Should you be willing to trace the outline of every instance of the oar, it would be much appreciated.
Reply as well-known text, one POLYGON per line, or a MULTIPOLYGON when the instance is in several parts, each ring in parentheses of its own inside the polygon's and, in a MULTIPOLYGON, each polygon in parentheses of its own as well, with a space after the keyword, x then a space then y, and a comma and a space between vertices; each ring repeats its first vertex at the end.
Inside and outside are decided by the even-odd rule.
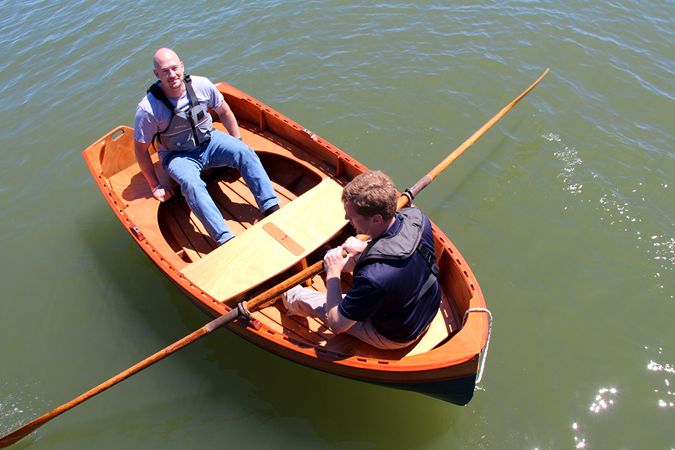
MULTIPOLYGON (((307 274, 307 268, 272 288, 249 300, 239 303, 237 307, 215 319, 188 335, 150 356, 70 401, 37 418, 25 425, 0 438, 0 449, 8 446, 18 441, 46 423, 56 417, 126 379, 183 348, 224 325, 244 316, 266 304, 290 288, 310 278, 307 274)), ((319 265, 321 261, 311 267, 319 265)))
MULTIPOLYGON (((41 416, 0 438, 0 448, 4 448, 20 440, 54 418, 137 373, 183 348, 215 330, 239 318, 248 316, 250 312, 259 309, 290 288, 320 273, 323 268, 323 261, 319 261, 301 271, 274 287, 247 301, 242 301, 237 307, 208 323, 195 331, 86 392, 66 403, 41 416)), ((412 187, 406 190, 398 202, 397 209, 404 207, 422 190, 432 182, 437 176, 499 120, 539 83, 549 71, 548 67, 539 78, 516 98, 491 119, 412 187)))

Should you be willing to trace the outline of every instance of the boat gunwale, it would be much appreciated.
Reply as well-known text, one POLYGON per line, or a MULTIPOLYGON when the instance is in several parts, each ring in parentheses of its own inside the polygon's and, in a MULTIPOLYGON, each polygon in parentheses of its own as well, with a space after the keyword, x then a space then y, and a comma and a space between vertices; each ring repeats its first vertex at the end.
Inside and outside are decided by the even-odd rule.
MULTIPOLYGON (((295 340, 264 325, 258 328, 245 321, 237 321, 227 325, 230 329, 251 342, 281 356, 327 372, 378 382, 412 381, 400 377, 414 371, 414 381, 442 381, 451 375, 459 377, 475 374, 475 363, 487 340, 487 318, 471 313, 461 328, 446 342, 431 350, 417 355, 394 359, 355 355, 347 355, 295 340), (471 367, 468 373, 458 369, 467 365, 471 367)), ((121 130, 132 130, 120 125, 85 149, 83 155, 96 182, 110 206, 133 238, 153 262, 184 292, 212 316, 223 314, 231 310, 229 306, 207 294, 182 274, 181 270, 164 257, 155 246, 134 230, 135 222, 125 211, 114 191, 101 173, 101 167, 93 158, 105 139, 121 130)), ((217 87, 224 95, 241 100, 272 116, 263 120, 278 120, 284 126, 291 128, 298 142, 292 142, 306 152, 312 154, 303 144, 312 144, 335 157, 335 175, 343 171, 343 176, 352 176, 367 169, 341 150, 312 133, 284 115, 233 87, 220 82, 217 87)), ((468 308, 485 308, 485 300, 476 278, 461 254, 448 237, 432 222, 435 239, 439 241, 444 252, 448 253, 472 293, 468 308)))

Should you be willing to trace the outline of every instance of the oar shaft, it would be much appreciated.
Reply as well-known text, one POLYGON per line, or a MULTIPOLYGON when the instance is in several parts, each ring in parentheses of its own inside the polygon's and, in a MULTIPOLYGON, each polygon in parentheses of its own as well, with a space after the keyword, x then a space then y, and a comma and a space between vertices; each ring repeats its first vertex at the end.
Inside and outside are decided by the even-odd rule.
MULTIPOLYGON (((0 438, 0 449, 8 446, 18 441, 49 421, 139 372, 183 348, 209 333, 238 318, 241 312, 237 307, 213 320, 195 331, 143 360, 126 370, 118 374, 70 401, 37 418, 25 425, 0 438)), ((248 301, 244 302, 244 309, 251 311, 255 310, 267 303, 287 290, 321 272, 324 263, 320 261, 248 301)))
MULTIPOLYGON (((550 69, 546 68, 542 74, 526 89, 474 133, 427 174, 423 177, 412 187, 408 189, 412 195, 412 199, 427 186, 444 170, 481 137, 498 121, 506 114, 531 91, 535 88, 548 73, 550 69)), ((306 280, 320 273, 323 269, 322 261, 320 261, 298 273, 284 282, 274 287, 246 303, 249 310, 253 310, 259 305, 265 304, 274 297, 284 292, 289 288, 306 280)), ((397 205, 397 210, 399 210, 407 205, 411 200, 407 195, 402 195, 399 199, 397 205)), ((368 237, 363 236, 364 240, 368 237)))
POLYGON ((253 311, 266 304, 273 299, 294 286, 307 280, 320 273, 323 269, 323 261, 319 259, 319 261, 293 275, 277 285, 260 294, 252 299, 245 302, 245 306, 249 311, 253 311))
MULTIPOLYGON (((407 190, 413 199, 427 186, 444 170, 472 145, 476 142, 498 121, 505 115, 532 90, 536 87, 543 78, 550 72, 547 67, 542 74, 526 89, 474 133, 427 174, 418 181, 417 183, 407 190)), ((407 205, 411 200, 408 196, 403 196, 399 199, 398 208, 399 209, 407 205)))
POLYGON ((236 319, 240 314, 236 308, 210 322, 188 335, 141 361, 133 366, 109 379, 72 400, 35 419, 27 424, 0 438, 0 449, 8 446, 18 441, 49 421, 56 417, 106 390, 137 373, 185 347, 219 327, 236 319))

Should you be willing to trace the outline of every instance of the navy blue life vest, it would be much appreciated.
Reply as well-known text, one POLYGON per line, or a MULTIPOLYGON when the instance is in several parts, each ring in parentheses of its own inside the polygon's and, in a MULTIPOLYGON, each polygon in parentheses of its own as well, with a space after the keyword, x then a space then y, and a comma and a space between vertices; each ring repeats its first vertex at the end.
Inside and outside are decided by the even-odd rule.
POLYGON ((420 252, 429 266, 430 272, 423 286, 418 293, 416 300, 421 299, 437 280, 439 269, 435 262, 433 250, 421 242, 424 225, 424 215, 418 208, 404 208, 397 213, 402 216, 401 229, 394 235, 377 239, 373 244, 368 246, 360 256, 356 262, 354 273, 362 266, 370 262, 378 260, 387 260, 392 261, 408 259, 415 251, 420 252))

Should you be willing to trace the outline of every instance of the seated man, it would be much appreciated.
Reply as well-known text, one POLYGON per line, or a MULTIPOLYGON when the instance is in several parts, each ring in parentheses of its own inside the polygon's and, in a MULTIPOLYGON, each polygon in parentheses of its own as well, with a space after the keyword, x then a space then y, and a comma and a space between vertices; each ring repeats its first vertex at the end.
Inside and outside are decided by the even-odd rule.
POLYGON ((143 174, 151 189, 153 197, 162 202, 168 200, 173 194, 170 188, 161 184, 154 172, 148 149, 156 140, 160 160, 167 173, 180 185, 182 193, 191 209, 218 245, 234 237, 234 233, 227 227, 220 211, 208 192, 206 184, 201 178, 201 171, 208 168, 227 166, 237 168, 255 197, 259 209, 266 215, 279 209, 279 203, 269 178, 255 152, 242 142, 237 120, 222 95, 207 78, 195 76, 184 76, 184 66, 174 51, 163 47, 154 54, 154 74, 160 80, 150 87, 136 109, 134 138, 136 157, 143 174), (217 114, 229 134, 213 129, 209 108, 217 114))
POLYGON ((429 219, 417 208, 405 208, 396 213, 398 194, 392 180, 380 171, 361 173, 345 186, 342 195, 345 215, 357 232, 370 237, 369 243, 350 236, 340 247, 329 250, 324 257, 327 285, 327 293, 297 286, 284 293, 283 300, 289 314, 319 318, 335 333, 348 333, 373 346, 384 349, 394 349, 408 346, 428 328, 440 306, 440 290, 437 279, 438 268, 435 263, 432 229, 429 219), (344 296, 341 291, 341 272, 353 270, 353 287, 344 296))

